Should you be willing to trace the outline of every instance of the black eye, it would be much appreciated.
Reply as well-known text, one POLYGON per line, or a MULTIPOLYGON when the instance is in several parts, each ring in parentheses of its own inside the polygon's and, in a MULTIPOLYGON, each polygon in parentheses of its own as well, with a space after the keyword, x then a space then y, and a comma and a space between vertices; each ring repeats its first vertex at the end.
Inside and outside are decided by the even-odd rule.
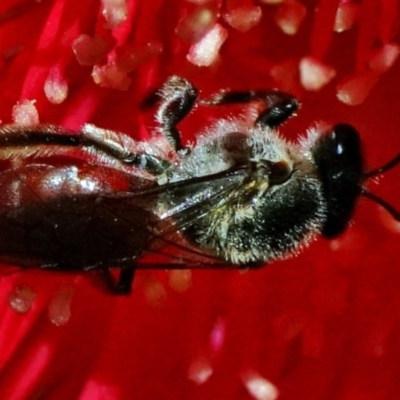
POLYGON ((334 126, 331 132, 322 136, 314 148, 313 155, 321 181, 322 181, 324 194, 327 204, 327 219, 322 231, 322 234, 327 237, 332 237, 337 235, 344 230, 351 216, 357 198, 361 192, 361 187, 363 179, 363 163, 360 138, 358 133, 352 126, 345 124, 339 124, 334 126))

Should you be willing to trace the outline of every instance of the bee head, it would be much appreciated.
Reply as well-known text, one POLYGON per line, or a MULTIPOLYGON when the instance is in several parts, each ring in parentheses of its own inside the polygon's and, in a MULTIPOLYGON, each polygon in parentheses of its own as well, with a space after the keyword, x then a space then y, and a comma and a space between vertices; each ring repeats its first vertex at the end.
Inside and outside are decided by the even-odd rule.
POLYGON ((364 178, 363 165, 363 161, 360 138, 358 133, 351 125, 343 124, 338 124, 333 127, 331 131, 321 136, 313 149, 313 155, 319 176, 322 183, 323 191, 327 206, 327 218, 322 230, 322 234, 326 237, 333 237, 341 233, 347 225, 355 205, 356 200, 362 191, 362 185, 364 178))

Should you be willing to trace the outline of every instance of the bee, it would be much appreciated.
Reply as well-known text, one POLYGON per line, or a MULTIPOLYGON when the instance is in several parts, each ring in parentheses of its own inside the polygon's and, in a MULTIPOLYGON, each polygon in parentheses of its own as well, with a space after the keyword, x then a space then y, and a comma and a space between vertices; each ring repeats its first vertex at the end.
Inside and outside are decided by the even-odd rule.
POLYGON ((297 254, 320 234, 330 239, 344 231, 351 217, 357 199, 361 194, 383 205, 397 220, 400 216, 392 207, 365 189, 364 182, 370 177, 380 174, 400 162, 400 155, 377 170, 365 173, 360 138, 354 127, 343 123, 330 127, 309 129, 307 136, 295 143, 285 140, 278 132, 278 127, 298 110, 299 104, 295 97, 279 91, 224 91, 200 100, 198 90, 184 78, 172 75, 159 90, 160 102, 156 115, 162 140, 157 143, 135 141, 127 135, 85 124, 78 133, 50 125, 26 126, 10 125, 0 128, 0 261, 25 267, 37 267, 53 270, 106 270, 117 268, 120 272, 115 291, 128 294, 141 259, 147 253, 171 256, 175 261, 162 267, 169 268, 210 267, 256 267, 297 254), (198 134, 195 144, 184 146, 177 125, 197 106, 211 107, 255 101, 263 105, 251 127, 239 117, 219 120, 198 134))

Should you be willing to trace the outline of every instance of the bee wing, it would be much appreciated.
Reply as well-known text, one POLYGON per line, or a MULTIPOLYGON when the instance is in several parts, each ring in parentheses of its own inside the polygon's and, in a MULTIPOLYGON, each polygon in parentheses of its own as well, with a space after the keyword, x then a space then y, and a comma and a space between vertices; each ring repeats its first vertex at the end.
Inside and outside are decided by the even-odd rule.
POLYGON ((182 213, 188 210, 196 209, 195 207, 204 205, 212 201, 215 202, 217 198, 222 198, 225 193, 241 185, 248 175, 248 170, 243 166, 220 172, 212 175, 202 176, 158 186, 154 186, 125 194, 135 200, 137 204, 150 211, 162 221, 172 218, 176 221, 182 213))
MULTIPOLYGON (((151 186, 147 188, 116 193, 102 194, 96 203, 95 210, 96 217, 92 221, 107 218, 108 224, 107 232, 102 229, 101 237, 108 236, 110 242, 118 241, 118 236, 131 237, 131 247, 130 254, 137 254, 138 259, 135 263, 137 267, 152 268, 196 268, 228 267, 232 266, 199 248, 185 238, 185 232, 212 209, 222 206, 226 201, 227 193, 234 190, 240 186, 247 175, 246 169, 241 167, 236 169, 198 178, 194 178, 158 186, 151 186)), ((89 236, 99 235, 99 232, 92 232, 89 236)), ((122 237, 120 241, 126 240, 122 237)))
POLYGON ((246 168, 241 167, 234 169, 203 177, 190 179, 124 194, 125 200, 153 215, 152 221, 146 226, 136 226, 137 229, 143 229, 152 238, 146 248, 147 252, 169 257, 177 264, 191 264, 192 266, 226 264, 226 262, 217 260, 215 256, 197 247, 185 238, 184 232, 190 228, 211 210, 224 205, 227 200, 227 193, 240 187, 248 174, 246 168))

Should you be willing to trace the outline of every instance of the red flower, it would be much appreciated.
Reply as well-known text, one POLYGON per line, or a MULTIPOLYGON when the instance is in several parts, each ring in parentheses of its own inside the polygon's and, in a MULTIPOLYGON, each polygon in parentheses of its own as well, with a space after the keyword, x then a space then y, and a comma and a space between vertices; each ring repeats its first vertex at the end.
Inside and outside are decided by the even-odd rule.
MULTIPOLYGON (((2 266, 0 344, 0 391, 2 399, 206 399, 374 399, 397 398, 400 318, 400 259, 397 248, 399 225, 376 205, 361 197, 352 224, 342 236, 330 241, 320 239, 298 257, 243 274, 237 271, 176 271, 138 270, 133 293, 127 297, 112 296, 95 273, 70 274, 37 270, 17 270, 2 266)), ((346 122, 355 126, 362 135, 367 169, 373 169, 400 152, 399 80, 399 6, 396 0, 355 2, 307 1, 286 0, 282 2, 236 0, 146 1, 6 0, 0 6, 0 49, 2 57, 0 76, 0 117, 3 123, 40 121, 77 129, 86 122, 148 140, 156 126, 151 113, 140 108, 141 102, 171 74, 186 76, 207 95, 224 88, 245 89, 277 87, 298 95, 303 104, 298 116, 287 123, 281 131, 294 140, 316 121, 346 122), (211 53, 199 45, 207 38, 214 40, 211 53)), ((398 170, 391 171, 384 179, 368 184, 371 190, 400 209, 396 188, 398 170)), ((181 126, 185 139, 192 140, 199 128, 218 116, 199 108, 181 126)))

